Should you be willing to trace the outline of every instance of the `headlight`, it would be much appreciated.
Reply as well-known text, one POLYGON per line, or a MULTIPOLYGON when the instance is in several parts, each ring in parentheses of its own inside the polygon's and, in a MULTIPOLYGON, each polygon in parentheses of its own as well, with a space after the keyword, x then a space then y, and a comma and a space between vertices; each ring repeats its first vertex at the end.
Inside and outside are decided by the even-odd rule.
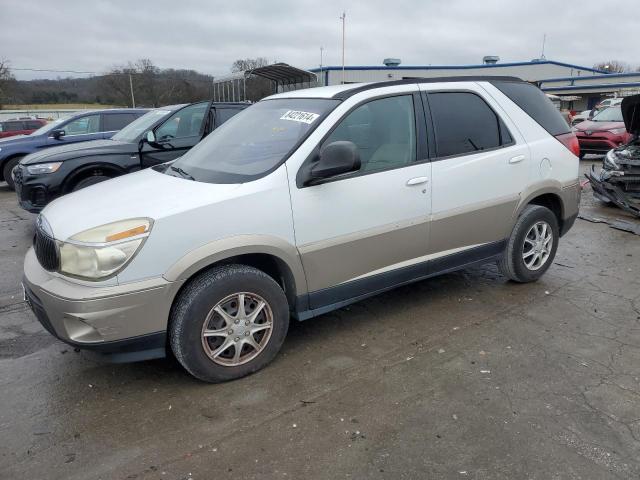
POLYGON ((90 280, 101 279, 115 274, 123 268, 133 257, 140 248, 151 230, 153 221, 148 218, 136 218, 116 222, 97 227, 77 234, 64 242, 59 242, 60 252, 60 269, 61 273, 90 280))
POLYGON ((62 164, 62 162, 54 162, 50 163, 46 163, 30 165, 27 165, 27 169, 28 173, 33 175, 42 174, 47 174, 56 172, 62 164))
POLYGON ((609 169, 619 169, 619 168, 616 162, 616 155, 614 150, 609 150, 611 151, 608 151, 604 158, 603 163, 604 168, 609 169))
POLYGON ((617 128, 609 130, 610 133, 615 134, 617 135, 622 134, 626 132, 626 128, 617 128))

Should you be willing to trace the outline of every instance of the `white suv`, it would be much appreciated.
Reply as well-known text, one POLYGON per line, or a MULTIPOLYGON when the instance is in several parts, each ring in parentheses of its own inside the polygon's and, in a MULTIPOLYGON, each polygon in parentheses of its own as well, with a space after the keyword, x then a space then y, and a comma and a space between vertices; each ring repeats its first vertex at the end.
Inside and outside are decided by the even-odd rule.
POLYGON ((34 246, 25 257, 25 295, 41 323, 55 336, 77 347, 110 354, 120 362, 164 356, 169 349, 190 373, 205 381, 216 382, 240 377, 264 367, 275 357, 286 336, 290 318, 305 320, 394 287, 476 264, 496 261, 505 275, 516 282, 536 281, 551 265, 561 236, 571 227, 577 215, 580 192, 577 141, 556 109, 538 88, 517 79, 504 77, 462 77, 337 86, 294 91, 271 96, 244 110, 175 162, 114 179, 60 198, 45 208, 38 220, 34 246))

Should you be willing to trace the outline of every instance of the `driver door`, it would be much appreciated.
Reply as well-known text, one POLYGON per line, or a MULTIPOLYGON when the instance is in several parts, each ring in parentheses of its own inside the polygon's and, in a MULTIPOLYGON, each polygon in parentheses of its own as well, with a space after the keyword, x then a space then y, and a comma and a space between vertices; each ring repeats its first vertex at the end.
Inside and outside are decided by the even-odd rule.
POLYGON ((208 119, 211 102, 201 102, 189 105, 175 112, 160 125, 154 129, 157 144, 153 146, 145 142, 141 152, 141 167, 146 168, 173 160, 181 156, 199 142, 204 136, 205 123, 208 119))
POLYGON ((423 110, 419 96, 409 91, 391 96, 373 99, 355 107, 342 119, 322 143, 321 147, 335 141, 348 141, 354 143, 358 149, 361 165, 358 171, 328 179, 323 184, 302 186, 291 183, 292 205, 296 240, 307 279, 310 309, 316 309, 396 284, 401 281, 402 275, 412 275, 416 265, 427 252, 429 227, 430 191, 429 187, 430 165, 427 157, 423 110))
POLYGON ((62 130, 66 133, 58 138, 51 136, 47 139, 47 145, 62 145, 98 139, 103 138, 101 123, 101 114, 90 114, 71 120, 57 128, 62 130))

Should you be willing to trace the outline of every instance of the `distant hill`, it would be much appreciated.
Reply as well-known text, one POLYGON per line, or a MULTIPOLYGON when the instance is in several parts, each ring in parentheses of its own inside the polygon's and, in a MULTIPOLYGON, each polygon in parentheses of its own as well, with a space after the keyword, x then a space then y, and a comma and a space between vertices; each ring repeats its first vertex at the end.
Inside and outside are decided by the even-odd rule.
MULTIPOLYGON (((131 99, 128 73, 119 73, 83 78, 63 78, 42 80, 12 81, 5 103, 17 108, 21 105, 52 104, 89 104, 131 106, 131 99)), ((211 97, 213 93, 212 84, 212 77, 190 70, 175 70, 169 69, 150 74, 136 74, 132 76, 136 106, 152 107, 171 104, 191 102, 211 97)))

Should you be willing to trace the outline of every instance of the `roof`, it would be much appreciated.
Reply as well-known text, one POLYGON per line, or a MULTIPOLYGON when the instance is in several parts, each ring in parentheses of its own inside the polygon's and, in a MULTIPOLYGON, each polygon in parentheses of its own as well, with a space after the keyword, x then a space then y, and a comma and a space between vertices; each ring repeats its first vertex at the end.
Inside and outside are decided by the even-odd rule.
POLYGON ((312 82, 316 80, 316 75, 309 71, 300 69, 284 63, 276 63, 274 64, 247 70, 220 77, 214 79, 214 83, 221 83, 234 80, 238 80, 244 78, 255 75, 278 83, 285 84, 312 82))
MULTIPOLYGON (((344 70, 456 70, 486 68, 496 68, 520 66, 531 66, 549 64, 571 68, 603 74, 608 74, 604 71, 582 66, 549 60, 541 61, 517 62, 506 63, 486 64, 456 65, 443 65, 401 66, 388 67, 383 65, 367 66, 345 66, 344 70)), ((311 72, 317 72, 329 70, 342 70, 342 66, 326 66, 321 69, 318 67, 310 69, 311 72)))
POLYGON ((358 83, 320 87, 285 92, 267 97, 267 99, 288 98, 330 98, 343 100, 363 91, 380 88, 402 85, 433 83, 453 83, 458 82, 499 81, 524 82, 520 78, 509 76, 455 76, 452 77, 416 78, 382 82, 358 83))

